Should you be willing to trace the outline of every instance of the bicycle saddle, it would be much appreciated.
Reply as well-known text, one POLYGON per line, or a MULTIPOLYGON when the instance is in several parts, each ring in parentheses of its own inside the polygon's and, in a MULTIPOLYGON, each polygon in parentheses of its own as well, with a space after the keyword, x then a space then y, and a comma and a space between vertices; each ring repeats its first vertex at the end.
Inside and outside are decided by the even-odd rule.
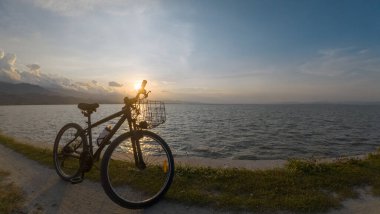
POLYGON ((78 106, 78 108, 84 111, 92 112, 97 110, 95 109, 99 107, 99 104, 97 103, 91 103, 93 104, 85 103, 79 103, 78 106))

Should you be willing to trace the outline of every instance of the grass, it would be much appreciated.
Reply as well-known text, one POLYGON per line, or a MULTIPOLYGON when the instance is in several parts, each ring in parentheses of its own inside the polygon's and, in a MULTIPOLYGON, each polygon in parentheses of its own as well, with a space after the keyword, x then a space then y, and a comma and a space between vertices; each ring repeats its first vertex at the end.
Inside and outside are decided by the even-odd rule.
MULTIPOLYGON (((285 168, 265 170, 225 169, 205 167, 197 167, 177 166, 173 184, 166 195, 167 199, 180 202, 208 206, 223 209, 270 212, 279 211, 287 211, 304 213, 323 212, 333 208, 339 208, 344 200, 358 197, 357 188, 371 187, 372 195, 380 196, 380 150, 362 160, 354 159, 343 159, 330 163, 320 163, 310 160, 289 160, 285 168)), ((48 149, 42 149, 18 142, 12 138, 0 135, 0 143, 42 164, 52 167, 52 152, 48 149)), ((85 177, 99 182, 99 170, 96 164, 90 172, 85 177)))
POLYGON ((2 170, 0 170, 0 213, 11 213, 18 212, 22 206, 25 199, 23 195, 23 193, 21 189, 15 185, 16 184, 6 182, 6 178, 9 174, 9 173, 2 170))

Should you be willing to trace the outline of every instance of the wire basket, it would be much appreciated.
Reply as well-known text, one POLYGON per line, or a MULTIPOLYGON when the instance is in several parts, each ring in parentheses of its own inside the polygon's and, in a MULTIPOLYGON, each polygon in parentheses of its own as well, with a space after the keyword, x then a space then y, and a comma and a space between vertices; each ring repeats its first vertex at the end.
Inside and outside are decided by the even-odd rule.
POLYGON ((144 99, 142 99, 137 102, 135 106, 136 108, 135 117, 136 115, 136 122, 141 128, 148 129, 154 128, 161 124, 163 124, 166 120, 165 104, 161 101, 155 101, 144 99))

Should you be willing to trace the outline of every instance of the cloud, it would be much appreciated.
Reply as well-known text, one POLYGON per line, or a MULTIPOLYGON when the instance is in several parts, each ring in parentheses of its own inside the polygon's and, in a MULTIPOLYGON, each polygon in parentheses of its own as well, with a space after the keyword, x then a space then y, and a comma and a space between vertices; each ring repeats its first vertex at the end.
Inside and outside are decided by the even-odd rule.
POLYGON ((6 53, 2 50, 0 50, 0 80, 3 81, 13 82, 21 80, 20 79, 20 74, 16 68, 15 66, 16 64, 16 54, 6 53))
POLYGON ((40 66, 36 64, 28 64, 30 65, 26 65, 34 75, 39 76, 40 76, 40 66))
POLYGON ((103 93, 101 94, 107 93, 112 91, 106 87, 105 87, 97 82, 98 81, 93 80, 89 82, 75 82, 74 85, 78 91, 84 91, 94 93, 103 93))
POLYGON ((0 81, 10 82, 14 83, 23 82, 32 84, 37 85, 48 88, 55 88, 68 89, 77 91, 95 93, 106 94, 113 91, 111 88, 106 87, 94 80, 89 82, 76 82, 67 78, 55 75, 50 74, 46 74, 41 71, 41 66, 37 64, 27 64, 26 66, 27 70, 20 71, 16 69, 17 65, 17 58, 15 54, 10 53, 6 53, 2 50, 0 50, 0 81))
POLYGON ((47 10, 49 10, 58 13, 62 15, 71 16, 79 15, 88 11, 89 11, 93 10, 96 6, 100 4, 105 1, 97 0, 67 0, 63 1, 49 0, 36 0, 35 5, 47 10))
MULTIPOLYGON (((23 13, 19 16, 15 13, 9 14, 10 23, 6 23, 12 29, 17 27, 21 31, 11 30, 7 33, 3 32, 6 44, 9 43, 6 48, 10 47, 31 63, 35 60, 41 63, 42 71, 48 70, 55 73, 66 72, 73 78, 82 78, 82 76, 93 76, 98 79, 105 78, 101 72, 106 69, 119 78, 126 78, 126 73, 141 73, 152 78, 160 80, 172 80, 182 76, 193 70, 191 61, 194 56, 195 44, 195 25, 189 20, 178 19, 177 8, 171 9, 166 7, 159 1, 99 0, 67 0, 63 1, 49 0, 32 0, 32 5, 23 3, 21 8, 25 8, 28 13, 23 13), (34 19, 28 19, 29 13, 33 14, 34 19), (7 42, 17 38, 20 41, 7 42), (32 49, 40 50, 31 54, 32 49)), ((115 79, 106 79, 105 84, 115 79)))
POLYGON ((354 47, 347 47, 343 48, 337 48, 323 49, 318 51, 319 55, 324 56, 335 56, 343 54, 349 52, 353 51, 356 52, 354 47))
POLYGON ((371 73, 378 73, 380 66, 380 58, 375 55, 371 55, 370 50, 366 49, 359 49, 351 47, 346 48, 341 48, 320 50, 317 56, 307 62, 304 63, 299 66, 298 70, 302 73, 315 76, 335 77, 350 76, 365 75, 371 73))
POLYGON ((112 82, 109 82, 108 86, 113 87, 121 87, 124 85, 119 83, 118 83, 114 81, 110 81, 112 82))
POLYGON ((123 16, 128 15, 131 13, 144 13, 147 8, 154 6, 157 3, 153 1, 139 1, 117 0, 66 0, 62 1, 52 0, 35 0, 34 3, 36 6, 55 13, 59 14, 63 16, 78 16, 89 13, 95 11, 99 11, 118 16, 123 16))

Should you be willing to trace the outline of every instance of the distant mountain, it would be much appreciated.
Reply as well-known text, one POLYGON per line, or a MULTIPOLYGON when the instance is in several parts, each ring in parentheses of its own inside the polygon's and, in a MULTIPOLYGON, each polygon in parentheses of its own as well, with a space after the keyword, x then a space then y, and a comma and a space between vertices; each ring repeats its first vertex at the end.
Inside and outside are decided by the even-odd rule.
POLYGON ((117 94, 101 95, 79 92, 73 90, 55 89, 47 89, 40 86, 26 83, 14 83, 0 82, 0 105, 24 105, 29 104, 33 105, 38 104, 76 104, 81 102, 96 103, 122 103, 122 96, 117 94))
POLYGON ((52 94, 52 92, 46 89, 36 85, 34 85, 27 83, 19 83, 13 84, 15 83, 0 82, 0 93, 4 94, 14 94, 12 95, 19 94, 52 94))
POLYGON ((123 101, 124 96, 120 94, 114 93, 89 93, 78 91, 76 91, 71 89, 55 88, 51 88, 47 89, 49 90, 60 96, 67 97, 75 97, 84 98, 90 100, 99 100, 96 102, 103 103, 122 103, 123 101))

